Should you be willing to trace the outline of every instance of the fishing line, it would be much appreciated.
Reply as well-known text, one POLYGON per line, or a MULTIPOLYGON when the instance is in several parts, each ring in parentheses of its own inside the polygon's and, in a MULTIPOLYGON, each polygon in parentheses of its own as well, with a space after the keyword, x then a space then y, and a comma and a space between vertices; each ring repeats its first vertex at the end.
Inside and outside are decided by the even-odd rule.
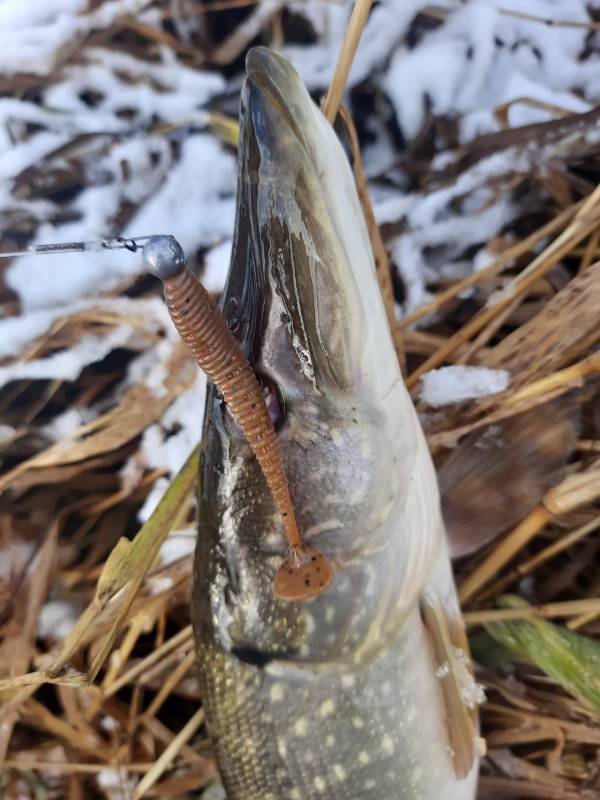
POLYGON ((47 255, 77 252, 97 252, 103 250, 111 250, 124 249, 134 253, 143 249, 144 244, 150 240, 151 235, 131 238, 118 237, 113 239, 104 239, 74 242, 54 243, 35 245, 31 245, 21 250, 5 252, 0 252, 0 258, 17 257, 29 255, 47 255))

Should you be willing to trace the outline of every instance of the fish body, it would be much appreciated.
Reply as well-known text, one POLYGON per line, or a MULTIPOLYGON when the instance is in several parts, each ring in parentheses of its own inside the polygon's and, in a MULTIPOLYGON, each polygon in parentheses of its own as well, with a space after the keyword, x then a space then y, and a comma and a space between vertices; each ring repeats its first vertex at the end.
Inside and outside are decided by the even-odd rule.
POLYGON ((349 164, 332 128, 314 105, 296 73, 284 59, 260 47, 250 52, 242 98, 237 220, 231 266, 221 308, 269 394, 297 517, 306 542, 318 547, 337 566, 333 586, 309 602, 291 602, 275 599, 272 580, 287 550, 283 528, 262 473, 248 445, 214 389, 209 394, 205 418, 193 600, 193 618, 203 701, 228 800, 418 800, 473 800, 475 792, 477 762, 469 757, 458 770, 444 688, 447 667, 421 616, 424 603, 447 620, 455 655, 463 630, 446 545, 435 474, 420 425, 400 373, 376 280, 369 240, 349 164))

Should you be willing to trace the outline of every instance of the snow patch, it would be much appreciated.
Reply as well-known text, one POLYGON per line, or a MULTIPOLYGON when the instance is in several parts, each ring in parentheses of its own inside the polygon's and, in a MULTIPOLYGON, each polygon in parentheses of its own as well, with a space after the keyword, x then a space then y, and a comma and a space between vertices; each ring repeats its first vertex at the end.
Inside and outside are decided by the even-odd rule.
POLYGON ((166 565, 178 560, 192 555, 194 551, 196 542, 196 528, 187 528, 189 529, 173 531, 162 544, 159 553, 159 559, 161 563, 166 565))
POLYGON ((63 351, 41 358, 28 361, 18 361, 6 367, 0 367, 0 387, 14 380, 54 380, 73 381, 77 379, 84 368, 90 364, 103 360, 114 349, 127 346, 133 334, 133 328, 127 324, 115 328, 103 336, 86 335, 63 351))
POLYGON ((126 769, 107 768, 102 770, 97 774, 96 779, 99 787, 105 792, 106 796, 109 800, 130 800, 139 781, 138 776, 132 774, 126 769))
MULTIPOLYGON (((449 13, 444 24, 426 36, 419 46, 411 50, 400 47, 396 51, 380 83, 393 103, 399 125, 407 137, 414 138, 419 132, 428 113, 463 115, 461 124, 464 137, 498 128, 491 114, 487 118, 481 113, 510 101, 524 97, 577 112, 590 109, 591 105, 572 94, 574 88, 586 83, 591 64, 580 64, 578 57, 584 48, 588 31, 580 28, 561 28, 506 15, 498 9, 495 0, 474 0, 449 13)), ((544 18, 580 22, 590 21, 583 0, 560 0, 550 3, 539 0, 515 0, 502 7, 544 18)), ((551 118, 552 111, 520 104, 509 111, 510 125, 521 125, 551 118)))
POLYGON ((159 425, 150 426, 144 433, 142 441, 142 452, 148 468, 167 468, 172 476, 177 473, 200 438, 201 434, 206 392, 206 376, 198 370, 193 386, 178 396, 165 413, 159 425))
MULTIPOLYGON (((154 511, 170 485, 169 479, 165 477, 160 477, 153 485, 137 515, 138 521, 142 524, 148 520, 154 511)), ((157 436, 157 445, 160 445, 160 440, 157 436)))
POLYGON ((31 556, 35 545, 33 542, 17 540, 8 542, 8 546, 0 549, 0 580, 8 580, 19 572, 31 556))
POLYGON ((223 289, 230 261, 232 249, 232 241, 228 239, 212 248, 206 256, 202 276, 202 282, 209 293, 220 293, 223 289))
POLYGON ((67 307, 59 306, 50 309, 33 311, 19 316, 0 319, 0 358, 16 357, 32 342, 47 332, 54 322, 81 311, 96 309, 144 320, 144 326, 151 332, 156 332, 160 329, 172 331, 175 338, 176 334, 163 301, 159 298, 139 299, 134 300, 124 297, 80 301, 67 307))
POLYGON ((39 615, 38 622, 37 634, 39 638, 50 639, 54 641, 58 641, 64 639, 71 631, 79 616, 80 610, 74 607, 71 603, 60 600, 54 600, 45 603, 39 615))
POLYGON ((481 367, 456 365, 444 367, 425 373, 422 378, 421 400, 433 407, 439 407, 496 394, 504 391, 510 386, 510 373, 505 370, 497 370, 481 367))
POLYGON ((55 442, 70 436, 81 427, 90 422, 97 417, 97 412, 91 408, 85 407, 83 408, 78 407, 74 408, 70 408, 60 414, 42 428, 42 433, 55 442))
MULTIPOLYGON (((177 397, 164 414, 160 423, 149 426, 143 433, 141 447, 141 455, 148 468, 167 469, 169 476, 173 477, 181 468, 201 437, 206 391, 206 376, 198 370, 194 384, 186 391, 177 397)), ((138 514, 138 519, 142 524, 150 517, 169 485, 169 478, 161 477, 154 484, 138 514)))

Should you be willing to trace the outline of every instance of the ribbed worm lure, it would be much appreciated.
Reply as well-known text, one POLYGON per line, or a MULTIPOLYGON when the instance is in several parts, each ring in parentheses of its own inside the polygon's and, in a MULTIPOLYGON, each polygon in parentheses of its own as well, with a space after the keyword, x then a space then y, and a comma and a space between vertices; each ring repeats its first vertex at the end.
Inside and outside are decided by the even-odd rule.
POLYGON ((123 249, 136 253, 141 249, 143 263, 147 270, 162 281, 168 311, 176 328, 198 364, 222 395, 234 419, 242 431, 256 457, 282 519, 289 546, 287 554, 275 577, 274 593, 277 598, 285 600, 304 600, 320 594, 332 583, 334 572, 331 562, 317 549, 306 544, 300 533, 273 424, 258 380, 217 306, 201 283, 186 268, 184 251, 175 238, 169 235, 147 236, 37 245, 18 251, 0 253, 0 257, 11 257, 31 254, 44 255, 91 251, 123 249))
POLYGON ((277 598, 288 600, 304 600, 322 593, 332 583, 334 571, 330 562, 319 550, 304 543, 298 527, 274 427, 257 378, 216 305, 204 287, 186 268, 183 250, 173 236, 151 236, 142 249, 143 262, 148 271, 162 281, 167 308, 176 328, 200 367, 222 395, 257 459, 282 519, 289 546, 288 554, 275 575, 274 591, 277 598))

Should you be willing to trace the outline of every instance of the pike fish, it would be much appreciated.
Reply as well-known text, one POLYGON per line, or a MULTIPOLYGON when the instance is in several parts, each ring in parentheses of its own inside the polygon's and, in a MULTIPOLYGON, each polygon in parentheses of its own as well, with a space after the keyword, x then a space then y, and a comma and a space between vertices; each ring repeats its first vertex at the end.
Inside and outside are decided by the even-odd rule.
POLYGON ((303 539, 329 557, 337 571, 332 586, 313 599, 296 603, 275 598, 273 578, 287 551, 282 523, 256 459, 216 390, 210 391, 205 416, 199 506, 199 534, 194 571, 193 614, 197 657, 207 721, 228 800, 474 800, 477 775, 477 698, 447 548, 435 472, 416 413, 402 380, 376 278, 369 239, 348 160, 334 132, 312 100, 293 68, 281 57, 261 47, 248 53, 241 107, 237 217, 231 266, 221 305, 231 329, 262 381, 272 414, 303 539))

